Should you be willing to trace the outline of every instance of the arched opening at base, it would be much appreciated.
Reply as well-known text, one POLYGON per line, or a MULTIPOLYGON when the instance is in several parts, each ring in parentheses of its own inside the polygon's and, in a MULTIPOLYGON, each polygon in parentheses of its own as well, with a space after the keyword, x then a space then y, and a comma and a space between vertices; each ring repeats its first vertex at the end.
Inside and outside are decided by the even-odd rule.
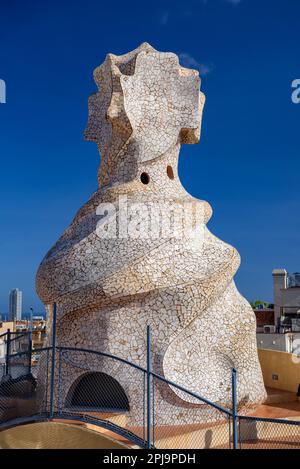
POLYGON ((117 380, 103 372, 92 372, 80 376, 71 387, 66 399, 66 406, 67 408, 80 411, 80 410, 109 412, 129 411, 129 402, 124 390, 117 380))

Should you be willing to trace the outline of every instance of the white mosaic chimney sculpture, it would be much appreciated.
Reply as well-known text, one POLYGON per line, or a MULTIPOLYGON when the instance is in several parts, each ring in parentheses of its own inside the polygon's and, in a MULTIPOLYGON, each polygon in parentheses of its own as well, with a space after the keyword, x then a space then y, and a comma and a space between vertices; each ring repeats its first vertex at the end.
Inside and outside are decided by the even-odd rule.
MULTIPOLYGON (((256 323, 252 308, 236 289, 233 278, 240 264, 240 257, 236 250, 211 234, 206 226, 212 214, 210 205, 189 195, 179 181, 177 170, 178 156, 181 144, 199 143, 201 119, 205 98, 201 91, 198 71, 181 67, 175 54, 158 52, 146 43, 130 53, 119 56, 108 54, 104 63, 94 71, 94 75, 99 91, 90 97, 86 139, 96 142, 100 151, 99 188, 78 212, 72 223, 44 259, 37 274, 37 292, 47 307, 56 301, 58 308, 58 336, 60 344, 105 351, 125 358, 145 367, 146 361, 146 325, 151 325, 154 342, 154 359, 156 370, 167 378, 215 402, 230 403, 231 370, 234 366, 238 373, 238 401, 255 406, 264 400, 265 392, 256 346, 256 323)), ((143 396, 141 385, 128 370, 103 362, 100 368, 119 382, 128 396, 133 423, 139 420, 139 405, 143 396)), ((171 405, 174 422, 198 421, 201 410, 171 387, 168 399, 161 396, 156 405, 165 410, 171 405)), ((76 375, 66 372, 68 387, 83 371, 79 369, 76 375)))

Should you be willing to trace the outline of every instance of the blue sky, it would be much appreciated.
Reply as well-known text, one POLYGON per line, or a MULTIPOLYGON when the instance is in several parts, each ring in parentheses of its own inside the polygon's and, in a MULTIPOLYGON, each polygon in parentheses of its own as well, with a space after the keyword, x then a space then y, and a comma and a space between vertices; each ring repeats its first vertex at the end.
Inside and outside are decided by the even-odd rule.
POLYGON ((95 144, 82 141, 87 117, 87 97, 95 88, 91 72, 103 61, 107 52, 122 54, 147 41, 160 51, 172 51, 180 55, 183 65, 198 67, 202 75, 202 87, 207 99, 203 119, 201 144, 182 147, 179 169, 182 183, 190 193, 211 203, 215 213, 208 227, 219 237, 235 246, 242 256, 242 264, 236 279, 239 289, 248 299, 261 298, 272 300, 272 268, 284 267, 291 271, 300 271, 300 229, 299 152, 300 106, 291 102, 291 82, 300 77, 300 47, 299 34, 300 2, 296 0, 230 0, 142 1, 104 2, 90 0, 41 1, 2 0, 0 7, 0 76, 7 84, 7 104, 0 104, 0 153, 1 159, 0 182, 0 312, 7 312, 8 290, 17 287, 24 291, 24 310, 33 305, 37 312, 43 308, 35 293, 34 281, 36 269, 43 256, 69 224, 77 210, 97 187, 98 152, 95 144))

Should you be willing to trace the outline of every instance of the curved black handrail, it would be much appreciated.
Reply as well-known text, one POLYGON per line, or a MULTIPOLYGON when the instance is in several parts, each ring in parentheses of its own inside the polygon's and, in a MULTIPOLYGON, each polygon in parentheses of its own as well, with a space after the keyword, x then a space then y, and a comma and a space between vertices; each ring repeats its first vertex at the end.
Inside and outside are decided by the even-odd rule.
MULTIPOLYGON (((181 391, 186 393, 192 397, 202 401, 204 403, 213 407, 222 412, 226 413, 228 415, 232 415, 231 411, 220 405, 212 402, 202 397, 196 393, 187 389, 182 386, 175 383, 152 371, 149 373, 156 378, 176 388, 181 391)), ((110 358, 121 362, 129 365, 147 374, 147 370, 142 367, 127 360, 109 353, 105 352, 95 351, 88 349, 79 348, 73 347, 67 347, 61 346, 56 348, 60 350, 77 351, 91 353, 110 358)))
MULTIPOLYGON (((13 341, 21 338, 22 337, 29 336, 30 334, 30 332, 24 331, 11 331, 10 333, 10 336, 16 336, 10 338, 10 341, 13 341)), ((5 333, 0 334, 0 338, 6 336, 8 336, 9 334, 8 332, 3 332, 5 333)))
POLYGON ((147 448, 147 442, 142 438, 138 436, 129 430, 123 427, 121 427, 112 422, 96 417, 89 416, 85 414, 76 414, 65 412, 61 413, 55 412, 52 418, 49 418, 49 413, 42 413, 30 416, 18 418, 0 423, 0 431, 3 431, 14 426, 30 424, 30 423, 43 422, 57 420, 69 420, 79 421, 97 426, 104 429, 109 430, 116 434, 125 438, 129 441, 137 445, 142 448, 147 448))
POLYGON ((181 391, 184 392, 192 397, 193 397, 214 408, 230 416, 232 415, 232 411, 218 404, 212 402, 202 397, 196 393, 192 391, 188 390, 182 386, 175 383, 159 375, 154 372, 151 372, 152 376, 153 376, 159 380, 171 386, 176 388, 181 391))
MULTIPOLYGON (((224 413, 228 416, 232 416, 232 411, 216 403, 214 403, 194 392, 189 390, 182 386, 150 370, 151 375, 161 381, 189 395, 194 398, 199 400, 204 403, 224 413)), ((146 374, 148 370, 130 361, 107 352, 103 352, 89 349, 65 346, 57 346, 55 350, 66 351, 73 351, 93 354, 106 357, 120 362, 128 365, 146 374)), ((51 347, 45 347, 47 348, 35 349, 32 351, 38 353, 47 350, 51 350, 51 347)), ((28 352, 19 352, 9 356, 10 358, 14 357, 28 354, 28 352)))
POLYGON ((240 416, 239 414, 238 418, 241 420, 244 420, 260 422, 266 422, 282 424, 291 425, 300 426, 300 419, 299 421, 286 419, 274 418, 261 417, 253 416, 240 416))
POLYGON ((121 362, 125 364, 129 365, 142 372, 147 373, 147 370, 139 365, 136 364, 130 361, 112 354, 106 352, 102 352, 89 349, 72 347, 58 346, 57 345, 56 349, 61 350, 74 351, 88 353, 92 353, 100 356, 104 356, 121 362))
MULTIPOLYGON (((197 394, 192 391, 190 391, 182 386, 175 383, 152 371, 149 373, 156 378, 176 388, 181 391, 186 393, 192 397, 202 401, 202 402, 215 408, 228 415, 232 415, 231 411, 222 406, 218 404, 213 403, 197 394)), ((131 366, 147 374, 147 370, 142 367, 127 360, 109 353, 105 352, 95 351, 88 349, 79 348, 73 347, 67 347, 61 346, 56 348, 62 350, 77 351, 91 353, 110 358, 121 362, 131 366)))
POLYGON ((97 417, 93 417, 85 414, 75 414, 63 411, 63 413, 54 413, 54 418, 58 419, 75 420, 83 421, 90 424, 93 424, 102 428, 104 428, 124 437, 140 446, 140 447, 145 448, 147 447, 147 442, 145 440, 129 430, 114 423, 110 421, 102 419, 97 417))

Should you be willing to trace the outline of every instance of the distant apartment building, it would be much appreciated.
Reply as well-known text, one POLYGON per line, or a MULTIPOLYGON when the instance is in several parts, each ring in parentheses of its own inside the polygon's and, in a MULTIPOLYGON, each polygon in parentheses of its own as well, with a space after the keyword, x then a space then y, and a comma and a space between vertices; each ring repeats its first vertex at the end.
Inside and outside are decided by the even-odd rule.
POLYGON ((16 289, 11 290, 9 296, 9 311, 8 320, 11 321, 20 321, 22 317, 22 291, 21 291, 16 288, 16 289))
POLYGON ((1 373, 3 370, 3 366, 5 362, 6 347, 5 342, 6 337, 4 336, 8 331, 9 330, 12 332, 16 331, 15 330, 15 323, 13 322, 6 322, 0 321, 0 376, 2 376, 1 373))
POLYGON ((300 273, 289 274, 285 269, 276 269, 272 271, 274 290, 274 304, 264 308, 258 308, 254 309, 257 321, 257 342, 258 348, 275 350, 283 352, 294 353, 299 346, 298 342, 300 339, 300 273))
POLYGON ((15 328, 17 333, 21 334, 27 333, 31 330, 32 341, 32 345, 33 349, 42 347, 45 340, 47 331, 46 328, 46 322, 41 315, 40 317, 35 316, 32 321, 26 320, 19 321, 15 323, 15 328))
POLYGON ((294 332, 300 331, 300 273, 288 274, 285 269, 276 269, 272 271, 274 287, 274 302, 275 324, 277 327, 281 325, 291 326, 294 332))
POLYGON ((295 332, 277 333, 270 332, 266 333, 257 333, 257 345, 258 349, 268 349, 273 350, 290 353, 298 353, 299 349, 300 333, 295 332))

